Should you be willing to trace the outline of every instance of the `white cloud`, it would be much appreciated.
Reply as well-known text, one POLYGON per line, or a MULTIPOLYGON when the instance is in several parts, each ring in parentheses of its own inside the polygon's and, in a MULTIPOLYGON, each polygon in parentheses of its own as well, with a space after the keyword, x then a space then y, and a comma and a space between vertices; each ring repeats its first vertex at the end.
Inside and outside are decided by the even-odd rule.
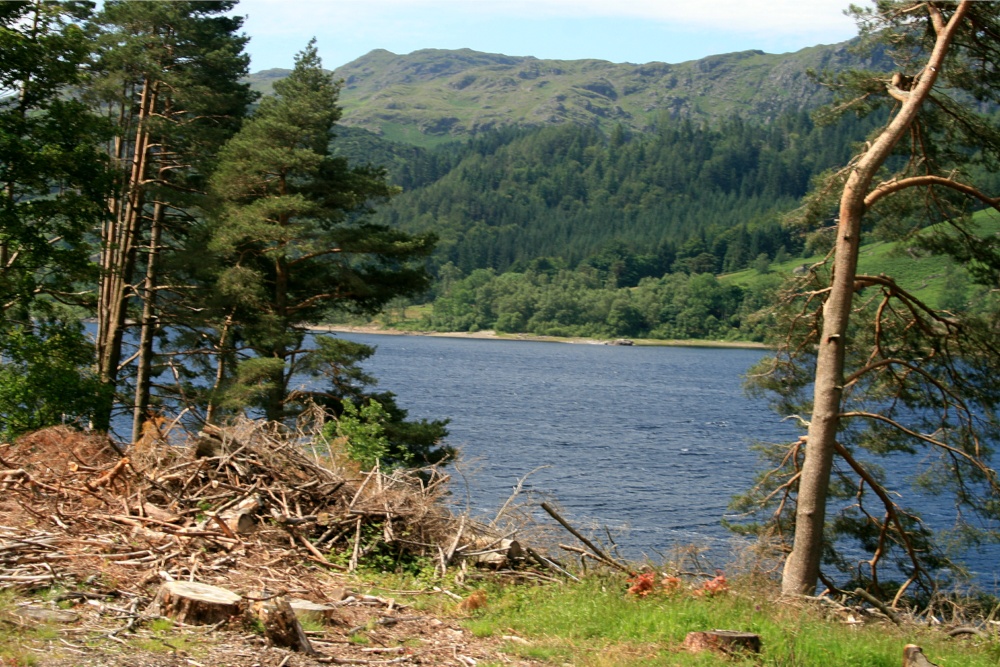
POLYGON ((842 13, 848 3, 842 0, 476 0, 245 0, 236 9, 237 13, 249 14, 249 24, 257 34, 299 34, 310 29, 321 32, 362 22, 369 30, 378 28, 368 22, 392 17, 399 12, 424 14, 427 21, 433 21, 435 13, 443 13, 481 18, 492 16, 507 18, 614 18, 641 19, 662 22, 676 28, 729 31, 776 36, 783 34, 820 34, 827 32, 848 33, 853 23, 842 13))

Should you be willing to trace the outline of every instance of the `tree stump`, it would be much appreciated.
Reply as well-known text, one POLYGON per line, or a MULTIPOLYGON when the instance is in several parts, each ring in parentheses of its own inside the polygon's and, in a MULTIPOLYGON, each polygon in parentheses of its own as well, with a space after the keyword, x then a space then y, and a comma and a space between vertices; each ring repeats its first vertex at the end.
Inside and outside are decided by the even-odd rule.
POLYGON ((904 647, 903 658, 903 667, 938 667, 935 664, 930 662, 925 656, 919 646, 909 644, 904 647))
POLYGON ((162 585, 146 613, 150 615, 166 616, 179 622, 191 625, 211 625, 225 621, 241 612, 240 605, 242 598, 238 595, 225 589, 197 582, 181 581, 172 581, 162 585))
POLYGON ((758 634, 721 630, 715 630, 706 632, 692 632, 687 634, 683 644, 684 648, 693 652, 712 650, 729 654, 741 652, 759 653, 761 649, 761 640, 758 634))
POLYGON ((337 619, 338 613, 337 607, 294 598, 289 598, 289 604, 293 611, 299 619, 307 619, 323 623, 334 621, 337 619))
POLYGON ((252 605, 251 611, 263 624, 266 636, 273 645, 285 647, 311 655, 316 653, 300 624, 288 600, 283 595, 272 599, 257 601, 252 605))

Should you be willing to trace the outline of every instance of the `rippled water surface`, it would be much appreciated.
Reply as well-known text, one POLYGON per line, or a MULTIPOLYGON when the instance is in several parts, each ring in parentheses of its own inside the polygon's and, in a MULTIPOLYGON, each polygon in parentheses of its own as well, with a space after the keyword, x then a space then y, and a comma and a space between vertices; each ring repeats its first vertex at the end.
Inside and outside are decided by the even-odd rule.
MULTIPOLYGON (((555 499, 572 522, 626 530, 615 538, 627 558, 658 557, 686 544, 710 548, 709 556, 722 565, 731 557, 732 534, 720 524, 733 495, 749 488, 760 463, 751 446, 756 441, 787 442, 799 432, 768 409, 765 401, 748 398, 742 391, 742 376, 765 352, 758 350, 681 347, 627 347, 409 336, 342 334, 346 338, 378 347, 365 368, 380 379, 380 388, 395 392, 413 418, 451 418, 449 443, 461 448, 467 493, 458 474, 453 488, 457 502, 468 502, 476 513, 493 516, 521 477, 541 466, 550 466, 532 474, 524 487, 532 493, 555 499)), ((995 592, 1000 571, 1000 548, 995 545, 967 553, 964 558, 980 585, 995 592)), ((939 499, 911 495, 933 527, 946 529, 954 517, 953 509, 939 499)), ((912 456, 881 461, 890 476, 912 474, 912 456)))
MULTIPOLYGON (((744 397, 740 377, 764 353, 756 350, 673 347, 625 347, 427 337, 343 334, 347 338, 379 347, 365 368, 380 379, 380 388, 395 392, 414 418, 451 418, 449 442, 462 450, 472 507, 484 513, 496 510, 506 499, 519 478, 540 466, 551 466, 530 476, 526 488, 552 496, 573 520, 630 529, 618 541, 629 556, 655 555, 677 544, 728 542, 729 534, 719 523, 733 494, 749 487, 758 461, 750 446, 754 440, 782 440, 794 432, 761 402, 744 397)), ((460 484, 455 485, 456 496, 463 496, 460 484)))

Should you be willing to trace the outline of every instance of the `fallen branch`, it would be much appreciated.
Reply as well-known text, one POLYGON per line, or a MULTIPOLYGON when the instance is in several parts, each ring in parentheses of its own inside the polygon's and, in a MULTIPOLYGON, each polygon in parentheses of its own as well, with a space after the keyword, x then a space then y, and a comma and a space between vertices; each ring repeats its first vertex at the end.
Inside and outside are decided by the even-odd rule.
POLYGON ((565 528, 573 535, 589 548, 599 557, 601 561, 618 569, 624 572, 629 572, 628 568, 623 565, 606 554, 592 542, 576 530, 547 503, 543 502, 540 506, 544 510, 565 528))
POLYGON ((898 626, 902 626, 901 620, 897 614, 881 601, 866 591, 860 588, 856 588, 852 594, 863 599, 880 610, 891 621, 898 626))

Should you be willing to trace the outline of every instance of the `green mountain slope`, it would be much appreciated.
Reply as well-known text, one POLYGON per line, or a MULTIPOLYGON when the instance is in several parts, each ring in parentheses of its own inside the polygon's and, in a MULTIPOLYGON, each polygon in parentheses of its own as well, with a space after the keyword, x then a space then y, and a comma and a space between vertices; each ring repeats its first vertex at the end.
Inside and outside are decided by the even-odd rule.
MULTIPOLYGON (((864 137, 876 119, 852 120, 836 127, 816 127, 804 113, 785 115, 766 125, 730 119, 705 128, 687 120, 665 119, 657 131, 629 136, 619 130, 607 136, 594 129, 570 124, 487 133, 461 145, 421 151, 397 170, 398 161, 385 162, 405 193, 379 208, 378 219, 412 232, 435 232, 440 238, 436 264, 453 263, 466 274, 479 267, 505 271, 541 257, 558 258, 571 266, 620 244, 639 254, 658 253, 659 276, 677 260, 705 254, 700 263, 712 271, 738 269, 764 252, 773 258, 781 246, 791 252, 802 244, 776 225, 780 213, 794 207, 815 174, 849 159, 851 143, 864 137)), ((357 149, 373 145, 352 137, 357 149)))
MULTIPOLYGON (((966 307, 965 300, 981 288, 974 287, 965 267, 961 267, 948 257, 921 252, 911 240, 896 241, 872 241, 861 246, 858 263, 858 274, 877 275, 884 274, 893 278, 904 289, 933 308, 966 307)), ((757 290, 760 285, 771 280, 770 275, 788 275, 801 266, 810 266, 824 260, 822 255, 815 255, 805 258, 791 258, 786 261, 772 263, 767 274, 751 269, 720 276, 721 283, 757 290)), ((1000 214, 990 209, 977 211, 972 217, 978 235, 1000 234, 1000 214)), ((919 234, 951 233, 944 223, 923 230, 919 234)))
MULTIPOLYGON (((659 62, 636 65, 594 60, 547 60, 459 50, 424 49, 404 56, 378 49, 335 70, 345 82, 340 101, 344 109, 343 125, 363 128, 389 139, 427 146, 492 129, 512 125, 533 127, 567 123, 599 128, 607 132, 619 125, 639 133, 652 130, 662 116, 714 120, 737 114, 765 123, 786 112, 811 109, 828 100, 827 93, 808 78, 807 71, 878 65, 878 58, 866 63, 848 51, 846 44, 810 47, 794 53, 777 55, 754 51, 725 54, 673 65, 659 62)), ((264 93, 288 70, 271 70, 256 73, 249 78, 253 86, 264 93)))

